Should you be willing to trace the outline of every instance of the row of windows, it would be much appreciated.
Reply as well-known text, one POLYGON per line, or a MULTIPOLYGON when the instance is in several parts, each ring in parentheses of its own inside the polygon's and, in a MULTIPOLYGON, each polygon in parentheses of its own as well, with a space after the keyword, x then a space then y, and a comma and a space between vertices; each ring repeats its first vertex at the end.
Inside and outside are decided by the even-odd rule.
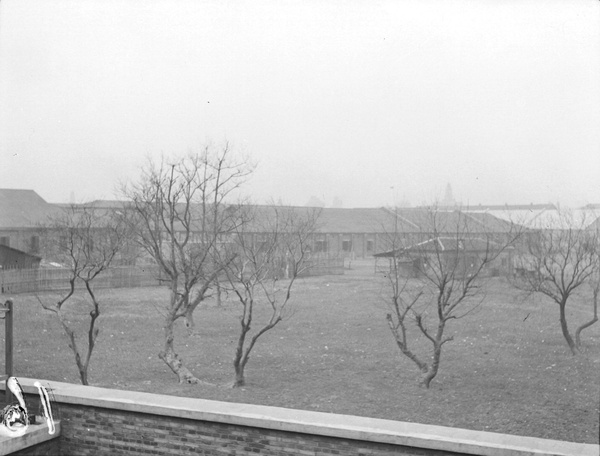
MULTIPOLYGON (((315 252, 328 252, 328 245, 326 241, 322 240, 318 240, 314 242, 315 252)), ((352 240, 345 239, 347 240, 342 240, 342 252, 352 252, 353 250, 352 240)), ((374 252, 374 240, 366 240, 366 252, 374 252)))
MULTIPOLYGON (((347 252, 351 252, 352 250, 352 241, 348 240, 343 240, 342 243, 342 251, 347 252)), ((366 251, 369 252, 373 252, 374 248, 374 241, 372 240, 367 240, 366 243, 366 251)))
MULTIPOLYGON (((312 248, 314 252, 319 253, 328 252, 330 245, 325 239, 316 239, 312 244, 312 248)), ((342 239, 341 250, 344 252, 353 252, 353 247, 352 240, 348 239, 342 239)), ((253 241, 258 246, 267 242, 267 235, 255 234, 253 241)), ((233 235, 221 235, 219 238, 219 243, 227 244, 233 242, 233 235)), ((370 239, 366 241, 366 252, 374 252, 374 240, 370 239)))
MULTIPOLYGON (((39 236, 31 236, 25 249, 30 253, 36 254, 40 252, 40 240, 39 236)), ((315 240, 313 246, 315 252, 329 252, 329 246, 327 240, 315 240)), ((341 247, 343 252, 352 252, 353 248, 352 241, 349 239, 343 239, 341 247)), ((374 252, 374 240, 366 240, 366 252, 374 252)), ((59 239, 60 248, 66 249, 68 240, 67 236, 61 236, 59 239)), ((2 236, 0 239, 0 245, 10 246, 10 236, 2 236)), ((221 236, 219 240, 222 242, 231 241, 231 237, 225 236, 221 236)), ((264 241, 264 236, 256 235, 256 241, 259 242, 264 241)), ((198 241, 201 240, 196 235, 192 241, 198 241)), ((92 244, 88 248, 93 249, 92 244)))

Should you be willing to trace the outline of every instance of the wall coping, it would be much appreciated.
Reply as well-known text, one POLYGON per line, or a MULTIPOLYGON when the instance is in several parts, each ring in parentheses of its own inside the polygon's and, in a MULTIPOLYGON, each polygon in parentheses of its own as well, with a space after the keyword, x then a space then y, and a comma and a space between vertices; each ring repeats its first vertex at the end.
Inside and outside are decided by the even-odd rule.
MULTIPOLYGON (((414 423, 266 406, 163 395, 103 388, 58 382, 41 381, 51 390, 54 402, 89 406, 164 416, 266 429, 381 443, 483 456, 599 456, 599 445, 553 440, 414 423)), ((25 393, 38 394, 33 379, 18 377, 25 393)), ((0 389, 5 389, 5 382, 0 382, 0 389)))
MULTIPOLYGON (((48 432, 48 427, 46 423, 30 424, 24 435, 16 437, 0 434, 0 456, 8 455, 21 450, 59 437, 60 435, 60 421, 55 421, 55 432, 52 436, 48 432)), ((39 420, 41 417, 35 417, 39 420)))

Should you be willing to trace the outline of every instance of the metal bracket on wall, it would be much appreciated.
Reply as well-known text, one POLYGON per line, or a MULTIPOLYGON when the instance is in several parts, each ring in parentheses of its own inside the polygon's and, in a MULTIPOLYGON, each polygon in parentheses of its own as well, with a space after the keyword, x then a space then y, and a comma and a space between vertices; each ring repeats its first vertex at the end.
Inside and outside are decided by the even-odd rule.
POLYGON ((8 300, 10 301, 6 301, 6 303, 2 304, 0 304, 0 319, 5 319, 8 313, 11 312, 12 308, 12 301, 8 300))

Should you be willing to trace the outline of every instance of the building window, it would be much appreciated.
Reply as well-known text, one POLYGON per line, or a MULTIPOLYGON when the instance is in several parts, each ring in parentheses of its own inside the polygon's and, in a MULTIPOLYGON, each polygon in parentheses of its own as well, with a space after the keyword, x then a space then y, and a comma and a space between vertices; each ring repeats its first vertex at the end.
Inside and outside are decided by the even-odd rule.
POLYGON ((30 240, 30 253, 35 253, 33 254, 39 253, 40 245, 39 246, 40 242, 39 236, 32 236, 30 240))
POLYGON ((4 236, 0 237, 0 245, 4 245, 5 246, 10 247, 10 237, 8 236, 4 236))
POLYGON ((319 240, 315 241, 315 252, 319 253, 323 252, 327 252, 327 242, 324 240, 319 240))
POLYGON ((346 252, 350 252, 352 249, 352 244, 351 240, 343 240, 342 243, 342 251, 346 252))
POLYGON ((374 248, 374 241, 372 240, 367 240, 366 245, 366 251, 369 252, 373 252, 374 248))

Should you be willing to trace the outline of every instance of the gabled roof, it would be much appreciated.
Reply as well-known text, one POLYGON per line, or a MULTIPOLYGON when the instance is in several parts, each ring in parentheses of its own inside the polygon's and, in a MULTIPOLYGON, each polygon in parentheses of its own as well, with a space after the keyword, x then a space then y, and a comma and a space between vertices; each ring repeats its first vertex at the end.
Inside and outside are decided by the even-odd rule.
POLYGON ((0 245, 0 254, 7 253, 8 253, 19 256, 32 259, 32 260, 41 261, 42 259, 40 256, 34 255, 15 248, 1 244, 0 245))
POLYGON ((500 244, 486 239, 474 238, 459 239, 455 237, 434 237, 419 243, 414 244, 410 246, 385 252, 374 254, 378 258, 410 255, 412 251, 421 254, 451 252, 484 252, 496 249, 500 250, 500 244))
POLYGON ((18 268, 16 269, 25 268, 33 268, 38 267, 41 261, 41 257, 4 245, 0 245, 0 269, 8 268, 9 269, 18 268))
POLYGON ((444 210, 436 211, 421 208, 407 209, 367 208, 359 209, 323 208, 319 220, 319 232, 334 233, 434 233, 454 233, 458 229, 472 233, 496 233, 507 232, 510 228, 510 223, 499 219, 490 214, 473 214, 455 210, 448 211, 444 210))
POLYGON ((408 222, 411 226, 404 232, 417 232, 434 234, 437 233, 454 233, 458 232, 479 233, 497 233, 508 232, 511 228, 511 224, 490 214, 484 213, 473 213, 456 209, 424 208, 416 208, 414 209, 402 209, 391 211, 399 217, 399 218, 408 222))
POLYGON ((469 223, 469 230, 472 232, 483 232, 490 233, 494 232, 496 233, 507 232, 515 228, 515 225, 520 225, 518 222, 505 220, 497 217, 493 214, 487 213, 476 213, 465 211, 462 214, 474 223, 469 223))
POLYGON ((60 209, 55 205, 48 203, 33 190, 11 189, 0 189, 0 228, 34 228, 45 222, 49 216, 56 214, 60 209))
POLYGON ((544 229, 557 230, 564 229, 569 227, 579 229, 588 226, 590 222, 596 219, 600 213, 596 205, 591 204, 580 208, 570 209, 561 208, 551 204, 545 205, 513 206, 496 207, 498 206, 481 206, 466 208, 466 212, 473 215, 478 215, 486 214, 494 217, 499 220, 515 223, 531 229, 544 229))
POLYGON ((600 232, 600 217, 597 217, 587 228, 587 230, 595 231, 600 232))

